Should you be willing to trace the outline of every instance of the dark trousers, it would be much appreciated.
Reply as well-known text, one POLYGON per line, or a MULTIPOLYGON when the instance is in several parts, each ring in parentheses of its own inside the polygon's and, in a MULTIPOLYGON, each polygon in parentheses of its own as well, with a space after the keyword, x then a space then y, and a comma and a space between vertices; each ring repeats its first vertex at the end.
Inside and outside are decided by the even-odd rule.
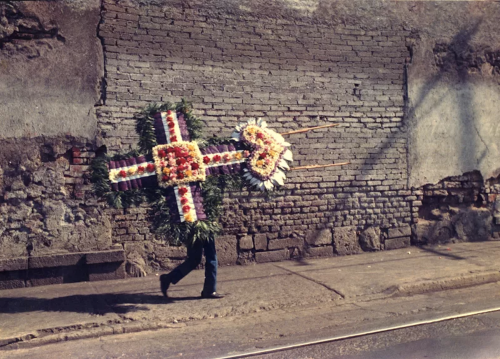
POLYGON ((205 270, 205 280, 203 290, 204 293, 210 294, 216 291, 216 285, 217 267, 218 265, 214 238, 209 239, 211 240, 205 241, 198 240, 192 245, 188 247, 187 255, 187 259, 173 270, 169 275, 172 283, 175 284, 179 281, 199 265, 201 261, 203 250, 206 259, 205 270))

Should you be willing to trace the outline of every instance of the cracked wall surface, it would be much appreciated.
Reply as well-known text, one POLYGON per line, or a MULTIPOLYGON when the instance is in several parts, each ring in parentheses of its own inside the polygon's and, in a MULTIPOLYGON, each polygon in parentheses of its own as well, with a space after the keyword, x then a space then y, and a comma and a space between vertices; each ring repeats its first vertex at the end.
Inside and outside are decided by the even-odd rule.
POLYGON ((77 157, 72 149, 82 149, 86 156, 93 154, 97 123, 94 106, 99 105, 103 67, 102 45, 97 35, 97 27, 100 20, 100 0, 86 1, 53 1, 1 2, 0 8, 0 116, 2 126, 0 140, 0 260, 18 257, 52 255, 58 253, 78 252, 109 249, 111 245, 111 223, 95 200, 83 198, 82 192, 91 185, 83 174, 89 159, 77 157))
POLYGON ((500 16, 500 4, 497 3, 490 14, 484 13, 471 13, 467 22, 461 21, 457 22, 455 32, 447 34, 417 34, 411 44, 412 60, 408 67, 408 96, 407 121, 409 128, 409 186, 414 187, 436 183, 443 178, 477 170, 487 179, 498 176, 500 172, 500 146, 498 140, 500 136, 500 42, 498 36, 500 25, 492 23, 493 15, 500 16))
POLYGON ((68 135, 91 138, 95 136, 97 122, 93 108, 100 98, 100 80, 102 76, 102 48, 97 35, 97 28, 100 18, 100 0, 89 1, 51 1, 1 2, 0 7, 0 85, 0 118, 2 118, 2 130, 0 134, 2 138, 68 135))

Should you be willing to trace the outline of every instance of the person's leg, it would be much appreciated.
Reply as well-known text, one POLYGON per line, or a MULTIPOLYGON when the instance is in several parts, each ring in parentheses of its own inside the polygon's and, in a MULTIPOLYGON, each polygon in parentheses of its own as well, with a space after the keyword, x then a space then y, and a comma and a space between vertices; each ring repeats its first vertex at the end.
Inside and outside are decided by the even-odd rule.
POLYGON ((168 288, 171 283, 175 284, 177 283, 200 264, 202 257, 203 245, 200 241, 196 241, 194 244, 188 247, 186 260, 169 273, 164 275, 160 276, 161 290, 164 296, 167 296, 166 291, 167 293, 168 288))
POLYGON ((215 239, 211 237, 211 239, 203 242, 204 254, 206 259, 205 270, 205 280, 202 295, 209 295, 216 292, 217 278, 217 269, 218 263, 217 259, 215 243, 215 239))

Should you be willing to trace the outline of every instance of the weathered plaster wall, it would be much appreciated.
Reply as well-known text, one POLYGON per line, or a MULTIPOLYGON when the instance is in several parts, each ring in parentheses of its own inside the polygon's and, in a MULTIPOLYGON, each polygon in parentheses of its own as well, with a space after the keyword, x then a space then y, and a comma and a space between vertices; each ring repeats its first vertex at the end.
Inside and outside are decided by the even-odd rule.
POLYGON ((97 26, 100 20, 100 0, 89 1, 27 2, 9 2, 0 4, 0 116, 2 127, 0 134, 0 257, 6 258, 18 256, 102 249, 111 246, 110 220, 101 217, 96 205, 86 205, 81 195, 82 189, 88 185, 81 176, 85 166, 73 166, 84 164, 88 159, 73 158, 72 147, 76 146, 89 151, 93 150, 97 125, 94 107, 101 97, 100 86, 103 74, 103 60, 102 47, 97 35, 97 26))
POLYGON ((409 105, 408 110, 410 183, 410 187, 419 187, 428 183, 435 183, 447 176, 458 175, 478 169, 486 179, 498 176, 500 172, 500 146, 498 141, 500 134, 500 40, 485 34, 473 42, 473 34, 459 32, 452 40, 434 39, 421 39, 414 47, 413 63, 408 68, 408 91, 409 105))
POLYGON ((97 122, 94 113, 94 106, 100 99, 101 80, 103 73, 102 47, 97 36, 97 26, 100 20, 100 0, 87 1, 41 1, 9 2, 0 4, 0 116, 2 123, 1 138, 69 135, 91 138, 95 136, 97 122))

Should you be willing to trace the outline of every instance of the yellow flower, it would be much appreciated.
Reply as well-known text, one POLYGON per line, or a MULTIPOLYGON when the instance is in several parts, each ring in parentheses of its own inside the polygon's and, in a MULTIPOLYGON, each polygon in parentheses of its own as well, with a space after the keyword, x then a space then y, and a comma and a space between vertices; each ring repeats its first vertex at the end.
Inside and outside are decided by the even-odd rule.
POLYGON ((136 167, 132 167, 128 169, 128 173, 129 175, 133 175, 137 172, 137 168, 136 167))
POLYGON ((251 134, 255 134, 256 132, 256 128, 254 127, 248 127, 247 130, 248 133, 251 134))
POLYGON ((193 144, 188 144, 188 146, 187 146, 190 151, 194 151, 195 150, 195 146, 191 145, 193 144))
POLYGON ((170 174, 170 169, 165 167, 165 169, 164 167, 162 173, 166 175, 170 174))
POLYGON ((194 158, 196 158, 196 152, 195 151, 191 151, 190 153, 189 151, 189 155, 194 158))
POLYGON ((242 156, 241 152, 238 152, 234 154, 234 158, 238 159, 239 161, 242 157, 242 156))
POLYGON ((256 142, 257 145, 262 146, 264 145, 263 141, 261 139, 257 139, 256 142))
POLYGON ((186 170, 185 172, 186 176, 190 177, 191 175, 192 177, 192 171, 190 170, 186 170))
POLYGON ((258 160, 256 163, 256 164, 258 167, 262 167, 264 163, 262 160, 258 160))
POLYGON ((117 170, 111 170, 109 173, 109 178, 112 180, 116 179, 118 172, 117 170))
POLYGON ((191 214, 189 213, 184 216, 184 217, 187 222, 193 222, 193 218, 191 214))
POLYGON ((270 156, 272 157, 276 157, 277 156, 277 152, 273 150, 269 151, 270 156))

